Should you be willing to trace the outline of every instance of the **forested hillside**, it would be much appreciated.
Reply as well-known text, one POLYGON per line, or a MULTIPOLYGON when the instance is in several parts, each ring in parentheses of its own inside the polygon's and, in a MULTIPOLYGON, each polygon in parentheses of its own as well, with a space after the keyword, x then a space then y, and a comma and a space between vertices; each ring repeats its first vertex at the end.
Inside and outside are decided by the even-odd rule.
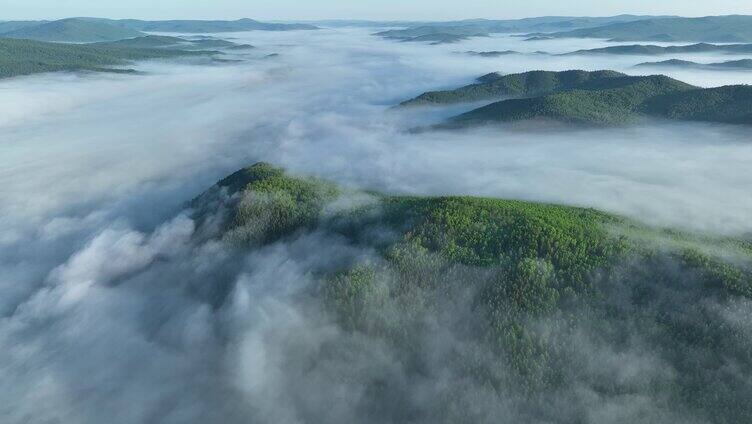
POLYGON ((118 71, 118 66, 124 65, 131 61, 149 59, 213 54, 213 51, 193 51, 172 49, 136 48, 117 48, 87 45, 48 43, 38 41, 0 38, 0 78, 47 72, 66 71, 102 71, 109 72, 118 71))
MULTIPOLYGON (((633 123, 642 118, 654 118, 742 124, 752 124, 752 106, 749 86, 741 85, 707 89, 702 89, 662 75, 632 76, 612 71, 570 71, 556 72, 532 71, 518 74, 503 75, 494 73, 481 76, 476 83, 453 90, 429 92, 404 102, 400 106, 442 105, 485 100, 500 100, 452 118, 439 128, 458 128, 493 123, 533 120, 546 120, 578 125, 611 126, 633 123)), ((700 65, 687 62, 675 63, 643 64, 643 66, 677 65, 729 69, 743 69, 747 61, 734 61, 726 63, 700 65)))
MULTIPOLYGON (((461 197, 409 197, 356 193, 318 179, 293 177, 267 164, 257 164, 231 175, 192 203, 197 218, 203 225, 216 226, 217 213, 224 217, 219 237, 238 246, 259 246, 313 231, 342 236, 355 248, 376 251, 376 258, 342 264, 317 278, 321 284, 314 294, 334 315, 341 328, 384 345, 401 357, 408 375, 416 379, 429 370, 434 336, 453 337, 457 348, 443 361, 444 371, 464 376, 465 384, 486 385, 515 412, 526 411, 537 421, 577 422, 585 418, 575 404, 561 410, 553 404, 577 386, 585 386, 606 403, 627 394, 661 399, 664 410, 645 412, 652 416, 677 419, 676 411, 722 423, 737 423, 752 418, 752 411, 746 398, 752 387, 745 375, 752 371, 752 346, 737 335, 741 327, 724 317, 738 303, 752 298, 752 246, 749 241, 707 237, 649 228, 620 217, 588 209, 485 198, 461 197), (642 353, 661 363, 662 370, 650 367, 624 379, 596 373, 583 349, 603 349, 630 352, 639 337, 642 353), (722 365, 732 359, 737 369, 731 370, 722 365)), ((437 416, 441 421, 468 422, 450 400, 438 411, 413 411, 416 417, 437 416)), ((387 375, 375 375, 367 385, 375 391, 369 395, 378 399, 401 387, 387 375)), ((401 421, 407 412, 397 408, 382 418, 401 421)), ((345 346, 329 346, 335 351, 345 346)))
POLYGON ((575 70, 566 72, 532 71, 515 74, 503 75, 496 73, 487 74, 479 78, 477 83, 452 90, 427 92, 413 99, 401 103, 402 106, 436 105, 479 101, 491 99, 522 97, 529 97, 570 89, 594 87, 605 80, 624 76, 626 75, 612 71, 599 71, 591 72, 575 70))

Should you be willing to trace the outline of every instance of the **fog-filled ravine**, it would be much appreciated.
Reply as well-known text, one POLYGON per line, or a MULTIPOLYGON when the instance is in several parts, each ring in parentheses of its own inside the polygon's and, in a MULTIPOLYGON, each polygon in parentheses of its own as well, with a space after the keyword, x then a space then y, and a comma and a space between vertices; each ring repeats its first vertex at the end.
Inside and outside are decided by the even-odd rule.
POLYGON ((467 422, 596 423, 732 423, 752 419, 752 409, 743 401, 752 395, 752 171, 750 126, 651 120, 632 125, 592 128, 532 122, 438 131, 432 125, 491 102, 402 109, 393 106, 428 91, 458 88, 489 72, 612 70, 632 75, 659 73, 702 88, 752 83, 752 72, 714 68, 634 67, 641 63, 672 59, 714 64, 748 57, 729 53, 646 55, 559 55, 580 50, 623 44, 594 39, 527 40, 512 35, 494 35, 438 45, 390 40, 371 35, 382 28, 325 28, 314 31, 246 32, 209 34, 254 49, 229 51, 214 59, 187 57, 131 62, 132 73, 64 72, 0 78, 0 421, 12 423, 154 423, 467 422), (486 237, 493 231, 509 245, 489 247, 486 237), (469 52, 517 51, 486 58, 469 52), (246 175, 232 173, 262 161, 246 175))

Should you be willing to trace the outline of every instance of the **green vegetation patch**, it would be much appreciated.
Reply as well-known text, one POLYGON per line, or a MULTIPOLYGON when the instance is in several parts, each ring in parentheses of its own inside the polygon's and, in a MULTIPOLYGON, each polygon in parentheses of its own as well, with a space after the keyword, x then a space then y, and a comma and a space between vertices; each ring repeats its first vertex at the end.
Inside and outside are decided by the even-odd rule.
POLYGON ((235 173, 219 183, 219 187, 224 187, 239 197, 232 218, 232 237, 237 241, 252 243, 267 243, 288 235, 302 228, 314 226, 325 206, 338 195, 339 190, 335 185, 321 180, 293 178, 285 174, 282 170, 265 163, 259 163, 235 173))
MULTIPOLYGON (((517 407, 571 393, 572 384, 586 384, 600 397, 614 400, 626 395, 657 397, 675 409, 723 423, 741 422, 752 416, 752 407, 745 401, 750 385, 743 375, 752 369, 752 347, 727 318, 736 302, 752 300, 752 242, 744 239, 721 238, 653 228, 614 215, 590 209, 492 198, 397 196, 367 193, 368 202, 354 202, 357 194, 316 178, 296 178, 273 166, 262 163, 235 172, 193 203, 198 210, 203 203, 216 212, 222 206, 211 199, 224 198, 229 206, 228 223, 220 234, 252 234, 239 240, 257 246, 309 231, 344 237, 351 245, 376 254, 318 276, 320 284, 315 293, 345 332, 364 336, 390 349, 406 374, 416 379, 431 372, 428 362, 440 337, 451 335, 452 353, 441 359, 443 366, 456 370, 472 382, 489 388, 517 407), (600 374, 593 362, 601 351, 632 361, 634 343, 649 345, 653 361, 662 369, 618 377, 600 374), (726 365, 730 359, 737 367, 731 373, 726 365)), ((567 412, 566 423, 583 419, 576 410, 567 412)), ((383 387, 381 379, 373 387, 383 387)))
POLYGON ((602 81, 615 78, 625 77, 627 75, 612 71, 597 71, 591 72, 574 70, 565 72, 533 71, 515 74, 503 75, 492 73, 479 78, 480 82, 452 90, 427 92, 413 99, 403 102, 401 106, 406 106, 461 103, 508 97, 514 98, 538 96, 564 90, 568 90, 591 87, 602 81))
POLYGON ((660 95, 670 95, 696 88, 665 76, 650 76, 640 77, 622 76, 589 83, 586 88, 560 92, 528 99, 516 99, 498 102, 469 112, 453 119, 449 126, 463 126, 493 122, 507 122, 534 119, 547 119, 570 123, 592 125, 618 125, 628 123, 637 119, 642 111, 647 111, 642 106, 647 100, 660 95))
MULTIPOLYGON (((582 71, 548 72, 535 71, 519 74, 507 75, 489 74, 480 78, 478 83, 449 91, 428 92, 402 105, 431 104, 444 104, 506 96, 515 98, 498 101, 452 118, 437 128, 460 128, 493 123, 532 120, 546 120, 586 126, 612 126, 633 123, 640 119, 649 118, 740 124, 752 124, 752 93, 749 86, 741 85, 702 89, 663 75, 631 76, 611 71, 586 72, 582 71)), ((729 63, 728 67, 743 66, 745 63, 729 63)))
POLYGON ((138 37, 145 34, 135 30, 112 25, 105 20, 81 18, 69 18, 50 22, 42 22, 37 25, 26 25, 11 31, 2 33, 2 37, 25 39, 31 39, 41 41, 66 42, 90 42, 107 41, 138 37))
POLYGON ((252 46, 246 45, 241 45, 228 41, 211 37, 195 38, 190 39, 170 36, 147 35, 149 36, 132 38, 108 42, 104 42, 92 44, 93 46, 111 48, 163 48, 179 50, 223 49, 228 48, 238 49, 243 48, 252 48, 252 46))
POLYGON ((621 217, 590 209, 511 200, 471 197, 428 197, 390 196, 376 193, 368 194, 369 202, 343 202, 349 207, 331 208, 332 203, 358 195, 324 180, 289 176, 281 169, 265 163, 260 163, 239 171, 219 182, 215 188, 235 200, 226 231, 252 235, 243 239, 257 243, 267 243, 293 234, 303 229, 321 229, 343 235, 355 243, 376 248, 387 260, 397 246, 410 245, 412 249, 437 255, 446 263, 472 267, 518 269, 523 262, 549 264, 560 288, 585 293, 591 292, 592 273, 605 270, 633 255, 652 257, 671 251, 674 259, 715 277, 713 287, 733 288, 736 293, 747 293, 752 284, 741 280, 750 277, 749 270, 733 265, 752 259, 752 246, 749 241, 718 239, 647 227, 621 217), (376 229, 396 236, 387 239, 371 237, 376 229))
POLYGON ((736 124, 752 124, 752 86, 744 85, 738 85, 704 89, 691 90, 671 95, 663 95, 652 98, 641 106, 641 111, 651 116, 656 116, 669 119, 717 122, 736 124))
POLYGON ((697 44, 673 46, 643 45, 619 45, 600 48, 580 50, 563 55, 580 55, 603 54, 628 55, 658 55, 688 53, 752 53, 752 44, 721 44, 695 43, 697 44))
POLYGON ((65 71, 119 71, 111 67, 127 64, 131 61, 150 59, 203 55, 216 53, 208 51, 192 51, 165 49, 135 48, 113 48, 88 45, 51 43, 20 39, 0 38, 0 78, 48 72, 65 71))

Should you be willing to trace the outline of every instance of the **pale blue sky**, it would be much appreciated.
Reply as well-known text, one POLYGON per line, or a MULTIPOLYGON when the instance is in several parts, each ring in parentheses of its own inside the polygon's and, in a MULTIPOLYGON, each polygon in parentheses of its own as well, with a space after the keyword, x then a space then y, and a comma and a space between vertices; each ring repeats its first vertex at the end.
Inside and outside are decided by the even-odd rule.
POLYGON ((711 1, 675 0, 517 0, 510 1, 496 0, 0 0, 0 20, 32 18, 57 18, 75 16, 94 16, 120 18, 129 17, 150 19, 171 18, 211 18, 224 19, 246 17, 269 20, 294 19, 348 18, 369 19, 454 19, 478 17, 491 18, 510 18, 549 15, 578 15, 600 16, 624 13, 643 14, 677 14, 687 16, 697 16, 727 14, 752 14, 752 0, 715 0, 711 1))

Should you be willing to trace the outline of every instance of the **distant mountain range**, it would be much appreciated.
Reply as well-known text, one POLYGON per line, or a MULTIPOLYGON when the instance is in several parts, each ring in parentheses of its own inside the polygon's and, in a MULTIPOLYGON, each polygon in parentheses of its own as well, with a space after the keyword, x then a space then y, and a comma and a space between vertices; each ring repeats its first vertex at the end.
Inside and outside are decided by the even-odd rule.
POLYGON ((260 30, 267 31, 306 30, 318 29, 314 26, 303 24, 290 24, 264 23, 249 19, 230 21, 175 20, 165 21, 115 20, 96 18, 69 18, 55 21, 18 21, 0 22, 0 37, 27 39, 42 41, 67 42, 93 42, 114 41, 142 36, 147 32, 204 33, 227 32, 260 30))
POLYGON ((407 28, 382 31, 375 34, 389 39, 407 40, 432 34, 448 34, 465 37, 486 36, 499 33, 522 34, 529 40, 543 40, 553 38, 601 38, 615 41, 706 42, 741 43, 752 42, 752 16, 733 15, 698 18, 689 18, 670 16, 645 16, 622 15, 618 16, 594 18, 584 17, 547 17, 512 20, 473 20, 414 24, 407 28))
POLYGON ((152 32, 200 33, 226 32, 249 31, 257 30, 264 31, 312 30, 319 29, 315 26, 307 24, 300 24, 266 23, 246 18, 232 21, 214 20, 166 20, 162 21, 124 20, 108 21, 115 25, 139 31, 152 32))
POLYGON ((445 44, 449 44, 454 43, 468 39, 468 38, 472 36, 466 35, 460 35, 448 33, 428 33, 430 34, 420 35, 415 37, 405 38, 401 38, 400 41, 407 42, 424 42, 428 43, 432 45, 445 44))
POLYGON ((210 37, 195 37, 187 38, 150 35, 122 40, 82 44, 58 43, 9 38, 0 38, 0 78, 48 72, 67 71, 134 72, 121 66, 137 60, 191 56, 212 56, 220 54, 225 50, 253 49, 251 45, 234 43, 210 37))
POLYGON ((383 31, 375 34, 386 38, 408 41, 418 41, 415 37, 423 37, 431 35, 438 36, 445 36, 450 35, 463 37, 486 36, 496 33, 522 33, 534 31, 548 32, 569 30, 579 28, 590 28, 613 23, 630 22, 637 20, 657 18, 653 16, 620 15, 609 17, 541 17, 510 20, 494 20, 478 19, 442 22, 423 23, 411 25, 407 28, 383 31))
POLYGON ((545 35, 560 38, 596 38, 609 39, 615 41, 649 41, 672 42, 678 41, 699 42, 745 43, 752 42, 752 16, 736 15, 728 16, 714 16, 698 18, 668 17, 644 19, 627 22, 619 22, 596 27, 575 29, 570 31, 561 31, 545 35))
POLYGON ((510 55, 521 54, 520 52, 509 50, 502 51, 467 51, 463 53, 473 56, 486 57, 497 57, 510 55))
POLYGON ((0 34, 2 34, 22 29, 28 27, 40 25, 50 21, 0 21, 0 34))
MULTIPOLYGON (((385 30, 375 34, 387 38, 408 41, 425 41, 436 43, 460 41, 463 37, 486 36, 499 33, 524 34, 529 39, 542 39, 571 37, 586 38, 602 38, 618 41, 672 41, 742 43, 752 42, 752 16, 735 15, 698 18, 688 18, 668 16, 650 16, 621 15, 609 17, 543 17, 512 20, 494 20, 478 19, 442 22, 379 22, 357 21, 321 21, 333 26, 351 26, 376 27, 402 26, 407 28, 385 30)), ((319 27, 306 23, 265 23, 246 18, 232 21, 214 20, 173 20, 149 21, 130 19, 115 20, 99 18, 70 18, 57 21, 16 21, 0 22, 0 36, 48 41, 81 42, 111 41, 141 35, 146 32, 205 33, 261 30, 266 31, 313 30, 319 27)))
POLYGON ((384 28, 409 27, 430 24, 428 21, 405 21, 401 20, 397 21, 392 20, 388 21, 360 20, 356 19, 323 19, 325 20, 303 21, 298 21, 296 22, 320 27, 337 28, 353 27, 362 28, 384 28))
POLYGON ((702 69, 723 70, 752 70, 752 59, 745 59, 711 63, 701 63, 690 61, 674 59, 655 62, 646 62, 636 65, 636 67, 651 67, 688 68, 702 69))
POLYGON ((8 32, 0 33, 0 37, 27 39, 42 41, 87 42, 109 41, 141 36, 145 34, 135 30, 114 25, 104 22, 74 18, 48 22, 43 22, 36 25, 26 25, 8 32))
POLYGON ((699 43, 690 45, 672 46, 644 45, 625 45, 611 46, 602 48, 579 50, 564 55, 589 55, 594 54, 635 55, 659 55, 689 53, 732 53, 741 54, 752 53, 752 44, 720 44, 699 43))
POLYGON ((171 36, 153 35, 149 35, 139 37, 107 42, 102 42, 90 44, 93 46, 113 48, 166 48, 188 50, 227 49, 237 50, 254 48, 253 46, 245 44, 238 44, 229 41, 211 37, 193 38, 184 38, 171 36))
POLYGON ((477 83, 454 90, 425 93, 405 102, 401 106, 436 105, 506 98, 455 117, 440 127, 457 128, 494 123, 533 120, 545 120, 588 125, 622 125, 643 117, 742 124, 752 124, 752 86, 729 86, 707 89, 702 89, 662 75, 642 76, 631 76, 613 71, 571 71, 557 72, 534 71, 511 75, 489 74, 481 77, 477 83))

